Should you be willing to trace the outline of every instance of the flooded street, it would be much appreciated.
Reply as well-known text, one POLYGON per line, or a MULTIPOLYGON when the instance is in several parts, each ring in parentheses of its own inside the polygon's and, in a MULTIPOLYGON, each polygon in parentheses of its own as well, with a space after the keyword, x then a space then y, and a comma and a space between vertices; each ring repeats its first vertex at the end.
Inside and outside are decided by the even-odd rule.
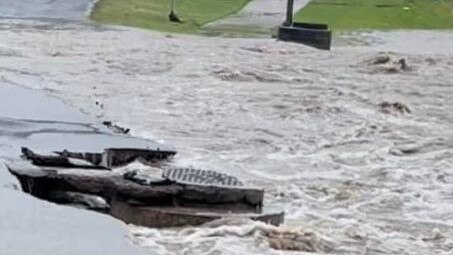
POLYGON ((278 42, 271 39, 240 39, 206 38, 163 34, 123 27, 99 27, 87 24, 67 24, 20 20, 3 20, 0 24, 0 76, 2 83, 44 91, 100 121, 109 120, 130 128, 133 134, 175 146, 179 153, 174 164, 211 169, 240 176, 244 180, 266 189, 266 204, 283 206, 287 213, 285 226, 274 228, 261 223, 224 221, 196 228, 158 230, 129 226, 134 242, 162 254, 301 254, 270 249, 265 237, 270 232, 300 231, 308 234, 313 253, 344 254, 451 254, 453 250, 453 47, 453 32, 378 32, 341 36, 344 42, 330 52, 315 50, 301 45, 278 42))

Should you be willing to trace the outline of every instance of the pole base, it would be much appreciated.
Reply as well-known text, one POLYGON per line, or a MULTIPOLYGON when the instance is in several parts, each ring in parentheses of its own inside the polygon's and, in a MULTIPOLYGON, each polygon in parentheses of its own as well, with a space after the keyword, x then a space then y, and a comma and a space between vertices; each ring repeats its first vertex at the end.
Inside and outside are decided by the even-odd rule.
POLYGON ((182 22, 176 14, 175 12, 171 11, 168 17, 169 17, 169 21, 172 22, 178 23, 182 23, 182 22))
POLYGON ((287 41, 299 43, 313 47, 319 49, 326 50, 330 50, 331 46, 331 42, 332 34, 328 26, 324 24, 306 23, 301 23, 295 22, 290 25, 283 24, 283 25, 279 27, 278 34, 278 39, 283 41, 287 41))

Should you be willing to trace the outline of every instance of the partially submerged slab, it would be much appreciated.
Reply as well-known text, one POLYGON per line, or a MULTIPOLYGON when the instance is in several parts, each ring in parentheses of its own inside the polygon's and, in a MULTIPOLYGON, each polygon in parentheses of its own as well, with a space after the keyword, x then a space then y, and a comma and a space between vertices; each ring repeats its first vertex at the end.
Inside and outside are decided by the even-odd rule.
POLYGON ((132 177, 127 174, 122 175, 112 171, 91 171, 79 168, 61 168, 53 166, 36 166, 27 161, 18 161, 8 165, 9 170, 18 178, 24 191, 39 198, 59 203, 81 205, 86 208, 105 212, 128 223, 152 227, 168 227, 200 224, 225 217, 244 217, 267 222, 277 225, 283 222, 283 212, 279 210, 263 210, 264 189, 245 186, 238 180, 231 185, 225 184, 207 184, 203 181, 194 181, 198 178, 182 178, 184 174, 192 173, 193 177, 204 177, 208 175, 220 177, 231 182, 235 177, 210 171, 190 169, 162 169, 162 182, 143 182, 132 177), (93 201, 101 201, 92 196, 97 196, 108 204, 104 206, 93 205, 93 201), (176 174, 180 174, 179 178, 175 178, 176 174), (173 176, 170 180, 168 175, 173 176))
POLYGON ((201 208, 195 207, 173 207, 169 206, 165 207, 160 206, 150 207, 140 206, 117 202, 112 207, 110 211, 111 215, 131 224, 158 228, 169 227, 191 226, 200 225, 205 223, 223 218, 246 218, 279 226, 284 220, 284 214, 281 209, 272 207, 264 207, 261 212, 249 212, 245 211, 241 212, 229 212, 225 210, 201 208), (133 214, 129 213, 132 211, 134 212, 133 214))

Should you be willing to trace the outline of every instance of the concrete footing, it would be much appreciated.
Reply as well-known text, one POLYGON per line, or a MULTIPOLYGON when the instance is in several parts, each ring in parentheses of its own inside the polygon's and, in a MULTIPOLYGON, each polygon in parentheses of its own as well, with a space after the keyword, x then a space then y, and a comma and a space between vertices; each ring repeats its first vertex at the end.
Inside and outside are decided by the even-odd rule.
POLYGON ((314 47, 319 49, 326 50, 330 50, 332 34, 328 26, 323 24, 303 23, 294 22, 290 25, 283 25, 279 27, 278 34, 278 39, 283 41, 287 41, 299 43, 314 47))

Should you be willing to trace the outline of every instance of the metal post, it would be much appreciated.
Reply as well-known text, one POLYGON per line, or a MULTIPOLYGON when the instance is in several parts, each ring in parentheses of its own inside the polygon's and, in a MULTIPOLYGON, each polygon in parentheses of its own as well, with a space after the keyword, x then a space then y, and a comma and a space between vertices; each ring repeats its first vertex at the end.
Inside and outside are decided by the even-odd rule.
POLYGON ((285 24, 287 26, 291 26, 293 22, 293 12, 294 0, 288 0, 287 8, 287 12, 285 24))
POLYGON ((175 13, 175 8, 176 0, 171 0, 171 12, 175 13))
POLYGON ((182 22, 179 18, 176 13, 176 0, 171 0, 171 9, 170 13, 168 17, 169 17, 170 22, 182 23, 182 22))

